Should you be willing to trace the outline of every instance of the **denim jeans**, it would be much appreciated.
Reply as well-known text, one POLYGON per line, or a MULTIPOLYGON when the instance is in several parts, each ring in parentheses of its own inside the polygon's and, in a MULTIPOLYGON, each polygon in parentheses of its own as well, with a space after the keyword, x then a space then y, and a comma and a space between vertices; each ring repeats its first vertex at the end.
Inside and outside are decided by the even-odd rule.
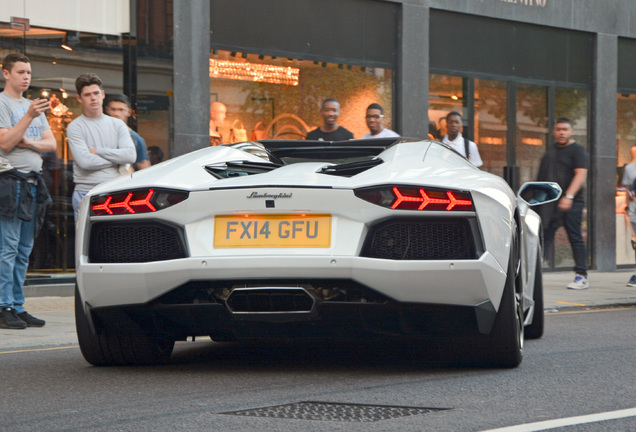
MULTIPOLYGON (((16 217, 8 217, 0 216, 0 309, 11 306, 18 313, 24 312, 24 295, 23 286, 26 276, 30 257, 34 242, 35 216, 35 206, 31 221, 23 221, 16 217)), ((31 193, 35 199, 37 191, 37 185, 31 185, 31 193)), ((18 184, 18 198, 20 193, 20 184, 18 184)))
POLYGON ((575 264, 574 270, 576 274, 587 276, 587 252, 584 240, 581 232, 582 216, 584 205, 583 203, 573 203, 572 208, 566 212, 555 211, 550 222, 544 225, 544 248, 546 260, 551 261, 556 230, 562 225, 564 226, 570 243, 575 264))
POLYGON ((88 191, 80 191, 74 190, 72 194, 72 205, 74 213, 74 222, 76 226, 79 214, 79 209, 81 202, 82 199, 87 195, 88 191))

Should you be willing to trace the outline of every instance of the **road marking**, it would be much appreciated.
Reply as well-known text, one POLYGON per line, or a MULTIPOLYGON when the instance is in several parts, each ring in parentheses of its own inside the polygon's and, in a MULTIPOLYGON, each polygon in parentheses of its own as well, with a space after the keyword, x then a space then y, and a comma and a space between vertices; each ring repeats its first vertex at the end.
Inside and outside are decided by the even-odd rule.
POLYGON ((56 350, 71 349, 80 347, 77 345, 72 345, 74 346, 58 347, 49 348, 29 349, 22 350, 4 351, 0 351, 0 354, 24 353, 29 352, 47 351, 56 350))
POLYGON ((621 410, 601 413, 553 420, 530 423, 483 431, 481 432, 529 432, 542 431, 562 427, 612 420, 636 416, 636 408, 621 410))
POLYGON ((573 305, 582 306, 586 306, 586 304, 577 303, 561 302, 557 302, 557 304, 562 304, 573 305))
POLYGON ((555 316, 567 314, 578 314, 595 313, 615 311, 619 311, 634 310, 634 306, 626 306, 624 307, 601 307, 592 309, 567 311, 567 309, 557 310, 557 311, 546 314, 546 316, 555 316))

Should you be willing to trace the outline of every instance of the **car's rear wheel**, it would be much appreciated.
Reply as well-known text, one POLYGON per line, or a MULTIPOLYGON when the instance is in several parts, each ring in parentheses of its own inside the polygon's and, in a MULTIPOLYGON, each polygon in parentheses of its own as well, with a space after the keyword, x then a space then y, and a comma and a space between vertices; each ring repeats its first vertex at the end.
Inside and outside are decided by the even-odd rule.
POLYGON ((472 345, 476 363, 484 366, 510 368, 516 367, 521 363, 523 356, 524 328, 523 323, 523 303, 522 296, 517 287, 520 269, 517 242, 513 240, 507 272, 507 276, 499 309, 490 335, 480 335, 472 345))
POLYGON ((84 310, 82 299, 76 286, 75 295, 75 312, 77 335, 82 354, 87 361, 96 366, 119 365, 145 365, 161 363, 167 361, 171 355, 174 347, 174 340, 166 338, 156 338, 145 335, 111 335, 95 334, 90 327, 89 321, 84 310))
POLYGON ((533 298, 535 303, 532 323, 525 328, 525 337, 529 339, 536 339, 541 338, 544 332, 544 302, 543 295, 542 272, 542 267, 541 254, 539 249, 537 256, 535 272, 535 278, 533 294, 533 298))

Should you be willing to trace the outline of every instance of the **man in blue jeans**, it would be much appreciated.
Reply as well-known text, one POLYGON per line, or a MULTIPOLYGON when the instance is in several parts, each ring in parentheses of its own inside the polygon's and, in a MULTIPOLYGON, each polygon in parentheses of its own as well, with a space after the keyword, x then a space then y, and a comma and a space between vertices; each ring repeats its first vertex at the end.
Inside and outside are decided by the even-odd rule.
POLYGON ((585 203, 584 198, 584 185, 588 168, 588 155, 584 147, 575 142, 573 138, 573 124, 568 118, 558 118, 555 123, 553 134, 556 141, 548 149, 541 161, 538 177, 538 181, 550 181, 557 182, 564 191, 558 203, 545 205, 540 209, 544 230, 544 251, 548 260, 553 250, 555 232, 562 224, 565 229, 572 249, 572 253, 575 263, 575 280, 566 287, 570 289, 586 289, 590 287, 587 278, 587 252, 581 229, 582 216, 585 203))
POLYGON ((56 142, 44 114, 49 107, 48 99, 39 98, 32 101, 21 96, 29 87, 31 79, 31 65, 28 57, 18 54, 10 54, 3 59, 2 69, 5 85, 4 91, 0 94, 0 155, 4 160, 5 169, 0 176, 0 328, 20 329, 43 326, 46 322, 31 315, 25 311, 23 286, 33 245, 39 213, 39 195, 46 188, 41 176, 42 160, 41 153, 56 151, 56 142))

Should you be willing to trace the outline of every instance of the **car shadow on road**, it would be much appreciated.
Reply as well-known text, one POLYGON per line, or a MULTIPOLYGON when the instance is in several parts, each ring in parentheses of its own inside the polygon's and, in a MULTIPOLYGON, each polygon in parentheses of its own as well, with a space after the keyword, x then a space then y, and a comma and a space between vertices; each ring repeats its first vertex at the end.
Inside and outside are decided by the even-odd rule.
POLYGON ((460 341, 445 339, 418 338, 407 340, 383 340, 379 339, 347 341, 312 340, 287 342, 283 341, 236 343, 232 342, 218 343, 200 338, 195 342, 179 342, 168 364, 173 365, 199 365, 203 367, 211 366, 225 370, 241 370, 246 371, 265 370, 327 370, 340 371, 345 370, 388 371, 420 371, 428 369, 466 368, 487 366, 474 361, 460 341))

